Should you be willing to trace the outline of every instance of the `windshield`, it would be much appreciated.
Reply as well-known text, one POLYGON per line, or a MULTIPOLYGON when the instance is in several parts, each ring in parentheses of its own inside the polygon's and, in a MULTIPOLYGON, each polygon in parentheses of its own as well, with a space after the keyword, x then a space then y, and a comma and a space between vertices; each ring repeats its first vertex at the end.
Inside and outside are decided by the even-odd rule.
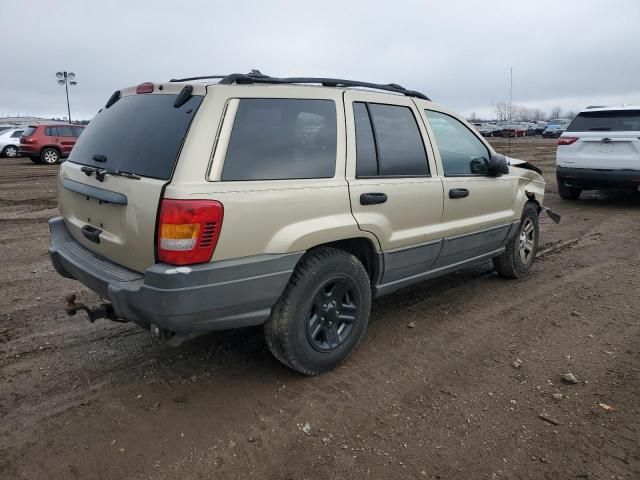
POLYGON ((71 153, 69 160, 74 163, 117 170, 147 177, 168 180, 171 176, 185 136, 191 122, 203 98, 202 96, 193 96, 179 108, 173 107, 177 95, 154 94, 139 94, 122 97, 109 108, 103 108, 83 131, 71 153), (95 161, 94 156, 99 156, 100 161, 95 161))
POLYGON ((628 131, 640 131, 640 110, 608 110, 610 111, 586 112, 580 113, 573 121, 568 128, 567 131, 628 131))

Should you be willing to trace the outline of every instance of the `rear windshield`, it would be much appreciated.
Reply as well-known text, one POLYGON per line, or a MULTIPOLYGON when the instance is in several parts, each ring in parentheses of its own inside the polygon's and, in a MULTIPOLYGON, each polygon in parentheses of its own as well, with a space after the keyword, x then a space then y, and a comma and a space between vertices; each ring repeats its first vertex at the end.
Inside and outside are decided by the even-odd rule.
POLYGON ((640 131, 640 110, 613 110, 611 111, 582 112, 575 118, 566 131, 574 132, 597 131, 640 131))
POLYGON ((37 128, 35 127, 29 127, 25 129, 23 133, 23 136, 27 137, 33 135, 35 132, 37 128))
POLYGON ((185 104, 178 108, 173 107, 177 95, 155 94, 157 95, 141 94, 122 97, 109 108, 103 108, 83 131, 72 151, 69 158, 71 162, 80 164, 113 169, 148 177, 166 180, 171 177, 178 155, 188 128, 203 98, 202 96, 193 96, 185 104), (96 155, 106 156, 106 162, 97 162, 92 159, 96 155))

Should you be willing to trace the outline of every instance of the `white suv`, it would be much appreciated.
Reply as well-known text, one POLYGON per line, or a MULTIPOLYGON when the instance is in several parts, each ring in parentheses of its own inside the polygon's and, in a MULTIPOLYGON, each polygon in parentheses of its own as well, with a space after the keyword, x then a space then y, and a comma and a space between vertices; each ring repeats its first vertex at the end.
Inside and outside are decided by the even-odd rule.
POLYGON ((620 107, 594 107, 585 109, 579 113, 559 139, 556 160, 557 167, 556 172, 559 195, 565 199, 577 199, 582 190, 616 188, 640 190, 640 106, 622 106, 620 107))

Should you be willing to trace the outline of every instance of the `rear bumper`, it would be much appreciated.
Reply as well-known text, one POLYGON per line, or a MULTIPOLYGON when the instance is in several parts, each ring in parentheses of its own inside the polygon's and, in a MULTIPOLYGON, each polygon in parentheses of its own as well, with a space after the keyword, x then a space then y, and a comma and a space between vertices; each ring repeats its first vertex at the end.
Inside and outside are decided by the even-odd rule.
POLYGON ((37 152, 35 147, 21 144, 18 149, 19 151, 19 156, 28 157, 32 157, 39 156, 39 152, 38 151, 37 152))
POLYGON ((78 280, 104 298, 110 301, 118 318, 136 323, 148 329, 152 325, 177 333, 191 333, 213 331, 262 324, 268 319, 271 309, 283 291, 297 262, 304 252, 278 255, 266 254, 187 267, 177 267, 165 264, 157 264, 146 270, 144 274, 132 271, 105 259, 89 251, 71 237, 62 218, 58 217, 49 221, 50 237, 49 255, 57 272, 63 276, 78 280))
POLYGON ((573 187, 583 189, 605 189, 609 188, 618 189, 638 189, 640 186, 640 170, 613 170, 597 169, 573 168, 556 166, 556 177, 559 184, 567 184, 573 187))

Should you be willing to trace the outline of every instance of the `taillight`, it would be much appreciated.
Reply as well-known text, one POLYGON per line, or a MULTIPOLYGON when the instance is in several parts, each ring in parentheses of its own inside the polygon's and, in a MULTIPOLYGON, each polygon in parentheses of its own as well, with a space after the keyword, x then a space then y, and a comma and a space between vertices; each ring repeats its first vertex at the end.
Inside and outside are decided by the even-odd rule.
POLYGON ((138 94, 151 93, 154 91, 154 84, 151 82, 146 82, 141 84, 136 87, 136 93, 138 94))
POLYGON ((211 259, 217 245, 224 214, 223 206, 220 202, 211 200, 185 200, 163 199, 160 210, 158 225, 157 241, 158 261, 176 265, 186 265, 207 262, 211 259))
POLYGON ((558 145, 570 145, 577 141, 580 138, 576 137, 560 137, 558 141, 558 145))

